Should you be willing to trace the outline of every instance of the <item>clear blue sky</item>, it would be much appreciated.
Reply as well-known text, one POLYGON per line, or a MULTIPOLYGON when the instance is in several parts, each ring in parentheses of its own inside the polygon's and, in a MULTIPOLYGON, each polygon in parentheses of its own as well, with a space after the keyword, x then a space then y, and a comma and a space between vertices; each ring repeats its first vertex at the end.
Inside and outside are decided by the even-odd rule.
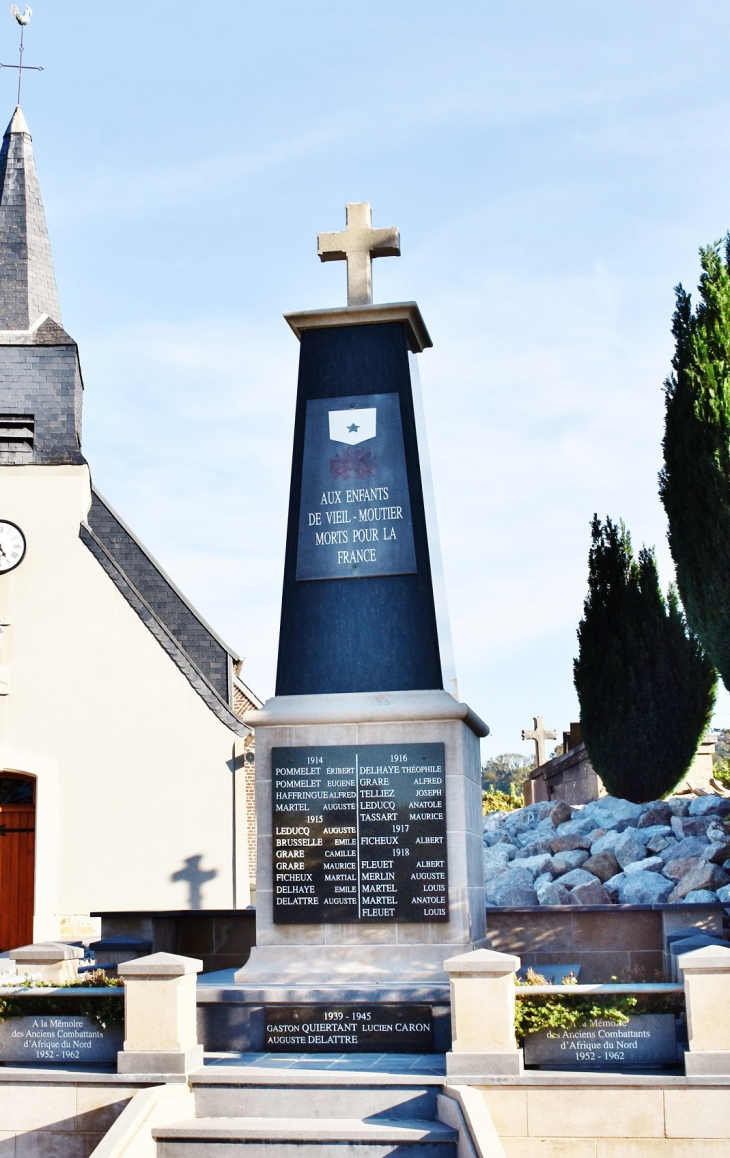
MULTIPOLYGON (((518 735, 537 712, 560 731, 577 715, 571 671, 584 588, 592 512, 625 518, 636 543, 657 544, 665 583, 671 579, 663 513, 656 491, 674 284, 697 284, 697 247, 730 228, 730 7, 721 0, 574 2, 468 0, 344 4, 323 0, 229 3, 35 0, 26 38, 26 63, 46 66, 26 79, 23 105, 34 139, 66 327, 79 342, 86 385, 84 447, 95 481, 219 632, 247 658, 243 675, 263 697, 273 692, 298 346, 280 315, 289 309, 345 304, 344 266, 316 261, 316 232, 342 227, 345 201, 371 200, 375 225, 399 225, 404 256, 375 265, 376 301, 418 300, 435 342, 421 366, 460 692, 493 728, 484 753, 527 750, 518 735)), ((15 61, 18 25, 0 13, 0 60, 15 61)), ((0 73, 8 120, 14 105, 15 72, 0 73)))

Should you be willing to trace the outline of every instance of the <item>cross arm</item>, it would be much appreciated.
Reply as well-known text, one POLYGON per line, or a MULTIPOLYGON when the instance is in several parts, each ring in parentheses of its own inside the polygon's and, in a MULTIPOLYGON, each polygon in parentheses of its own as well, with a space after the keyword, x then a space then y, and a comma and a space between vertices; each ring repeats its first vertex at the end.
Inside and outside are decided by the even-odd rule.
POLYGON ((396 226, 380 229, 364 228, 366 229, 353 228, 333 233, 318 233, 318 255, 321 261, 346 260, 349 255, 360 252, 368 252, 372 258, 390 256, 400 256, 400 235, 396 226))
POLYGON ((334 233, 321 233, 317 235, 318 245, 318 255, 321 261, 345 260, 347 257, 346 247, 349 239, 345 231, 341 231, 334 233))
POLYGON ((396 227, 370 230, 370 237, 369 248, 371 257, 400 256, 400 240, 399 231, 396 227))

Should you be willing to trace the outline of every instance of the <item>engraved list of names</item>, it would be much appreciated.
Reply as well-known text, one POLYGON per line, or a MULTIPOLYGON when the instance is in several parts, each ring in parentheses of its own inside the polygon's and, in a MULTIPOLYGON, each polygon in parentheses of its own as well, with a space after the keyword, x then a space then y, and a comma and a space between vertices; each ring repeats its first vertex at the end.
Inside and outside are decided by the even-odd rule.
POLYGON ((439 743, 397 745, 286 747, 272 749, 273 859, 273 917, 275 923, 316 923, 374 921, 448 921, 444 745, 439 743))

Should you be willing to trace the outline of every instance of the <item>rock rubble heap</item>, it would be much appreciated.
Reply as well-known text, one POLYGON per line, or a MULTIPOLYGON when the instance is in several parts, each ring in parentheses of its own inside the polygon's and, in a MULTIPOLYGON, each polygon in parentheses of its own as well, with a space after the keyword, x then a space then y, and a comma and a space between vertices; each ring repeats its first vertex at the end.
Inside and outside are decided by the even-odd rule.
POLYGON ((494 906, 528 906, 730 902, 730 799, 714 795, 678 797, 641 805, 608 796, 586 805, 572 807, 562 801, 536 803, 510 813, 492 812, 483 819, 486 904, 494 906))

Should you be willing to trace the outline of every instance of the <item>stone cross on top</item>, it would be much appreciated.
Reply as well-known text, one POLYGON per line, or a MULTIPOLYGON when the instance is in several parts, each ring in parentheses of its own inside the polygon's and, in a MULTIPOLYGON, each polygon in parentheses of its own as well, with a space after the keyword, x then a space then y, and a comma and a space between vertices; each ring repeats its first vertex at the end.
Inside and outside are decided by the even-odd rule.
POLYGON ((522 740, 534 740, 536 749, 536 753, 537 767, 541 767, 546 761, 545 741, 548 739, 557 740, 557 733, 553 730, 546 730, 544 726, 544 721, 543 717, 533 717, 534 730, 523 730, 521 734, 522 740))
POLYGON ((373 229, 370 203, 346 204, 346 229, 336 233, 318 233, 318 255, 321 261, 345 260, 347 264, 347 286, 348 306, 372 304, 372 274, 371 265, 373 257, 400 256, 400 237, 397 227, 373 229))

